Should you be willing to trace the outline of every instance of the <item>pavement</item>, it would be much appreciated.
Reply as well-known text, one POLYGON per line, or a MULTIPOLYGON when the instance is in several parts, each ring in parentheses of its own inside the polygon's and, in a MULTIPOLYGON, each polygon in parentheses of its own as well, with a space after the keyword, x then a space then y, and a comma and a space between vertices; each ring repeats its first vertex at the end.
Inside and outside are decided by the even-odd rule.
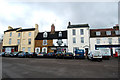
POLYGON ((103 60, 102 62, 92 61, 85 59, 63 59, 45 58, 19 58, 3 57, 2 60, 2 78, 118 78, 118 58, 112 58, 109 60, 103 60))

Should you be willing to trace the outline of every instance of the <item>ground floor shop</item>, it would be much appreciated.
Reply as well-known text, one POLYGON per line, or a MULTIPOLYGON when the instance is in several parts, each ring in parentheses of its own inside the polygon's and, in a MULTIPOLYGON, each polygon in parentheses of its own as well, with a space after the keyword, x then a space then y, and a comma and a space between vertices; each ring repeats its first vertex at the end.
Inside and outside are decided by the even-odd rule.
POLYGON ((18 46, 3 46, 2 51, 3 52, 18 52, 18 46))
POLYGON ((119 55, 120 53, 120 45, 95 45, 95 48, 96 50, 102 48, 110 49, 111 55, 112 56, 117 52, 119 55))
POLYGON ((64 52, 64 53, 68 51, 68 47, 66 46, 49 46, 45 47, 35 47, 35 51, 36 53, 43 52, 47 53, 52 52, 56 53, 58 51, 64 52))

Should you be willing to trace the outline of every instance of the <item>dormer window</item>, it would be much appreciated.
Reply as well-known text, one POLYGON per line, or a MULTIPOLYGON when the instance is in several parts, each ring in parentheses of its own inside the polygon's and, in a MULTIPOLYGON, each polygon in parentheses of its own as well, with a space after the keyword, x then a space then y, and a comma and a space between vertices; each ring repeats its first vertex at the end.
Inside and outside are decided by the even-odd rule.
POLYGON ((43 37, 47 37, 47 32, 44 32, 43 37))
POLYGON ((98 30, 96 33, 97 36, 100 36, 101 34, 98 30))
POLYGON ((62 37, 62 32, 59 32, 59 37, 62 37))

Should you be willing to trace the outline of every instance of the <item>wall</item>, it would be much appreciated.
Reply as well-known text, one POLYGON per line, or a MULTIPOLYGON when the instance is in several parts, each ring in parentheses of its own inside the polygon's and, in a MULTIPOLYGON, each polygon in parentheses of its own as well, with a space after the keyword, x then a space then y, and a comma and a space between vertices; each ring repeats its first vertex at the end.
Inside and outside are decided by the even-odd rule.
POLYGON ((68 32, 67 30, 68 34, 67 32, 68 38, 68 50, 69 52, 73 52, 73 47, 79 47, 79 49, 85 49, 85 46, 88 46, 89 48, 89 28, 87 27, 83 28, 68 28, 68 32), (76 31, 76 35, 74 36, 72 34, 72 29, 75 29, 76 31), (84 29, 84 35, 80 35, 80 29, 84 29), (81 42, 80 38, 83 37, 84 37, 84 43, 81 43, 81 42), (73 37, 77 37, 76 38, 76 43, 73 43, 73 37))

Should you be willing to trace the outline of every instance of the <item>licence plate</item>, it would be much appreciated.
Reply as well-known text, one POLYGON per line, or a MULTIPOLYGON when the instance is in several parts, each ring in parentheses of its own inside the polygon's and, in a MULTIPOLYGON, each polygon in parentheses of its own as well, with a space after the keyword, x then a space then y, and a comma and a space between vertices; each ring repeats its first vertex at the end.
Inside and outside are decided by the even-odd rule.
POLYGON ((59 57, 59 54, 58 55, 59 57))
POLYGON ((67 56, 69 56, 68 54, 67 56))

